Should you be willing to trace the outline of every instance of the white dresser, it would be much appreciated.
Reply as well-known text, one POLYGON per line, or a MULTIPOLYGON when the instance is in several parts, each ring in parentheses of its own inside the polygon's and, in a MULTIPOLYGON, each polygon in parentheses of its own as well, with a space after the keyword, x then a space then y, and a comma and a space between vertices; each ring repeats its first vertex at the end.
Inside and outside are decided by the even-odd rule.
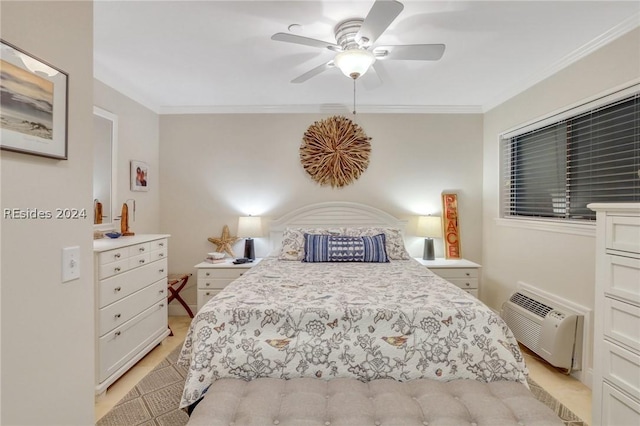
POLYGON ((479 270, 482 266, 465 259, 453 259, 437 258, 434 260, 425 260, 421 258, 414 258, 420 263, 428 267, 432 272, 461 288, 475 297, 479 299, 480 280, 479 270))
POLYGON ((253 262, 249 262, 241 264, 234 264, 231 258, 222 263, 215 263, 203 262, 194 266, 197 270, 197 310, 199 311, 205 303, 217 294, 234 280, 238 278, 249 269, 259 263, 261 259, 257 258, 253 262))
POLYGON ((596 239, 596 273, 594 325, 593 407, 593 424, 597 426, 623 426, 640 424, 640 203, 631 203, 599 204, 595 203, 587 206, 597 212, 596 239))
POLYGON ((94 260, 96 315, 96 394, 103 394, 108 387, 166 337, 169 335, 167 305, 168 235, 160 234, 138 235, 113 239, 94 240, 94 260))

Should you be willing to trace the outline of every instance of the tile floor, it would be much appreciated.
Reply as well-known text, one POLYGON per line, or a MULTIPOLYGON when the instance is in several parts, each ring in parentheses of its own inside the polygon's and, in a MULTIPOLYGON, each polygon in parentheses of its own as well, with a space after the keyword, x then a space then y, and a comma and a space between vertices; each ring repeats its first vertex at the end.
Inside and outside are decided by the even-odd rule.
MULTIPOLYGON (((96 399, 95 409, 96 421, 109 411, 120 399, 126 395, 133 386, 147 374, 177 346, 182 344, 191 320, 188 316, 171 316, 168 321, 175 335, 167 338, 133 367, 107 390, 106 394, 96 399)), ((586 386, 572 377, 562 373, 547 363, 538 359, 534 354, 524 351, 525 357, 530 373, 531 378, 588 424, 591 424, 591 390, 586 386)))
POLYGON ((592 398, 592 394, 591 389, 571 376, 563 373, 543 360, 539 359, 536 355, 525 349, 523 352, 529 371, 530 377, 551 395, 558 400, 587 424, 590 425, 592 420, 591 406, 592 398))

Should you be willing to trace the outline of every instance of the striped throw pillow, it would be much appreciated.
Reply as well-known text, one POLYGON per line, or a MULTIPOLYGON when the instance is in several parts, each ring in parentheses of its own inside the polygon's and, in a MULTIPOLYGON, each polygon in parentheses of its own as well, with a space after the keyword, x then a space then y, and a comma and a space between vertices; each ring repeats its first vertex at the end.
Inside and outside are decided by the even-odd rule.
POLYGON ((303 261, 308 262, 374 262, 378 263, 389 262, 385 249, 385 235, 381 234, 373 236, 361 236, 357 237, 340 235, 329 235, 305 234, 305 255, 303 261))

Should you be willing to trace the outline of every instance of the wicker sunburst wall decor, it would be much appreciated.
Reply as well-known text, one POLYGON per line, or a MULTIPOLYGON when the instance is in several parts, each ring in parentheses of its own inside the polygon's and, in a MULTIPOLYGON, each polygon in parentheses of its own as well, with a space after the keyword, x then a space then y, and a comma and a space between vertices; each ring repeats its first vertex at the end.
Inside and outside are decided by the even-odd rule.
POLYGON ((307 130, 304 135, 300 150, 301 163, 308 174, 320 185, 330 185, 334 187, 342 187, 348 185, 360 177, 369 165, 369 157, 371 150, 370 138, 366 135, 361 127, 344 116, 333 116, 326 119, 314 122, 307 130))

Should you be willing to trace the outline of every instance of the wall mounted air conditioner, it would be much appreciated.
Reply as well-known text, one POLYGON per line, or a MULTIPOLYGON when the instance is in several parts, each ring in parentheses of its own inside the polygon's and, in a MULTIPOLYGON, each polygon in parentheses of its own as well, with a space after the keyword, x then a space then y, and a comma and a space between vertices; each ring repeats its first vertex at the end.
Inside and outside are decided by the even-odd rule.
POLYGON ((569 371, 581 369, 582 349, 582 330, 584 322, 584 316, 559 306, 528 291, 519 288, 502 307, 502 317, 512 331, 519 342, 554 366, 569 371))

